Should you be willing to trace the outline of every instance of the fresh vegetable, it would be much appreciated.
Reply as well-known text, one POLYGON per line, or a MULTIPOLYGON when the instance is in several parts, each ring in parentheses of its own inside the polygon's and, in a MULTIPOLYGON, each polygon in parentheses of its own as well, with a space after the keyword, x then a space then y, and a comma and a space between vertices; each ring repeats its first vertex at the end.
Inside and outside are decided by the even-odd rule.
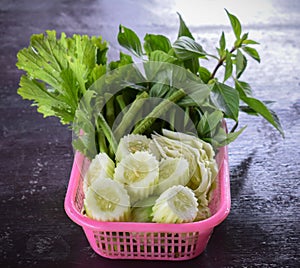
POLYGON ((177 185, 181 185, 185 186, 189 181, 190 179, 189 170, 189 166, 188 161, 184 158, 172 158, 168 157, 168 158, 163 159, 160 161, 159 168, 159 179, 158 184, 155 191, 156 194, 159 195, 172 186, 177 185))
POLYGON ((218 169, 217 164, 214 158, 214 152, 211 145, 194 136, 182 133, 163 130, 163 135, 154 134, 152 136, 155 143, 164 158, 171 157, 183 157, 189 162, 189 180, 186 185, 193 190, 196 195, 200 206, 207 207, 211 197, 210 193, 214 187, 218 169))
POLYGON ((117 161, 120 161, 129 154, 131 153, 135 153, 137 151, 146 151, 151 152, 150 149, 150 144, 151 140, 145 136, 136 134, 137 135, 129 135, 122 137, 119 143, 118 148, 116 153, 116 157, 117 161))
POLYGON ((84 206, 86 214, 91 218, 96 220, 103 221, 125 221, 129 219, 130 211, 130 200, 128 195, 126 191, 122 185, 116 181, 109 178, 99 178, 94 180, 88 189, 84 201, 84 206))
POLYGON ((134 221, 146 221, 179 223, 205 219, 210 216, 209 204, 215 187, 218 168, 215 159, 215 150, 235 140, 243 131, 245 127, 238 129, 240 111, 263 117, 283 135, 283 131, 277 115, 267 107, 268 102, 260 101, 253 96, 251 86, 241 78, 246 69, 249 57, 260 63, 259 52, 253 47, 259 43, 249 38, 249 33, 244 33, 239 19, 226 10, 235 38, 234 43, 229 47, 223 31, 215 54, 210 54, 208 49, 197 42, 180 15, 178 37, 172 42, 164 35, 146 34, 143 44, 134 31, 122 25, 119 26, 118 43, 139 59, 141 63, 135 63, 130 55, 120 52, 120 59, 116 61, 107 61, 108 44, 99 37, 74 34, 71 38, 62 33, 58 39, 55 31, 46 31, 46 34, 36 34, 31 37, 29 47, 19 50, 17 67, 26 72, 21 77, 18 92, 24 99, 32 100, 38 111, 45 116, 57 116, 63 124, 69 124, 74 134, 73 147, 92 161, 85 175, 83 186, 85 196, 84 205, 87 216, 104 221, 129 221, 130 208, 156 195, 160 195, 155 201, 155 205, 142 208, 136 208, 131 216, 134 221), (215 67, 210 70, 205 67, 207 60, 216 60, 215 67), (224 127, 224 120, 233 122, 232 128, 228 133, 224 127), (220 68, 224 68, 224 76, 219 73, 220 68))
POLYGON ((102 37, 89 37, 85 35, 81 36, 76 34, 68 38, 63 32, 58 40, 55 31, 46 31, 46 35, 42 34, 35 34, 31 36, 29 47, 19 51, 17 56, 18 58, 17 67, 27 73, 21 76, 19 93, 24 99, 33 100, 33 105, 38 106, 38 111, 42 113, 45 117, 50 116, 57 116, 63 124, 69 124, 73 122, 78 105, 82 97, 96 80, 106 72, 107 59, 106 54, 108 49, 107 42, 102 41, 102 37))
MULTIPOLYGON (((217 164, 214 158, 214 152, 211 145, 200 140, 193 136, 182 133, 163 130, 163 135, 154 134, 152 140, 143 135, 130 134, 120 140, 120 145, 125 151, 124 156, 118 160, 117 158, 112 160, 104 153, 98 154, 91 162, 84 179, 85 204, 91 203, 96 198, 91 192, 90 188, 94 189, 93 186, 95 181, 97 181, 97 188, 101 189, 100 183, 107 183, 107 178, 113 175, 114 181, 119 183, 124 188, 125 196, 128 196, 130 209, 130 220, 137 222, 190 222, 194 220, 202 220, 210 216, 210 211, 208 206, 215 183, 218 170, 217 164), (159 156, 151 153, 148 146, 151 143, 156 146, 159 156), (195 172, 191 174, 189 166, 195 165, 195 172), (114 160, 117 164, 115 168, 114 160), (160 158, 159 162, 156 157, 160 158), (183 186, 179 188, 175 186, 183 186)), ((125 197, 119 196, 113 200, 116 204, 121 206, 125 197)), ((92 206, 86 208, 88 217, 96 218, 92 214, 92 206)), ((113 204, 102 201, 109 206, 113 204)), ((113 193, 108 194, 113 198, 113 193)), ((129 216, 129 211, 125 216, 129 216)))
POLYGON ((159 170, 159 164, 155 157, 151 154, 147 152, 143 151, 137 151, 134 153, 130 153, 118 163, 115 170, 114 179, 118 181, 123 184, 128 192, 132 204, 139 200, 144 199, 148 197, 153 194, 158 182, 159 170))
POLYGON ((191 125, 195 127, 197 136, 217 147, 225 145, 236 139, 245 128, 236 131, 239 121, 239 110, 263 117, 284 135, 279 120, 275 113, 267 107, 267 102, 262 102, 253 96, 249 83, 240 80, 246 69, 248 56, 260 63, 259 54, 254 47, 258 42, 251 40, 248 33, 243 33, 241 24, 237 17, 226 10, 235 36, 233 45, 228 47, 225 34, 222 32, 216 54, 211 54, 197 42, 179 14, 180 25, 177 39, 173 43, 164 35, 146 34, 143 44, 133 30, 121 25, 117 39, 121 45, 143 61, 144 75, 134 66, 132 57, 120 51, 120 61, 107 61, 108 44, 99 37, 92 37, 76 35, 68 37, 63 33, 57 39, 55 31, 46 31, 46 34, 35 34, 31 38, 29 47, 19 51, 17 67, 25 71, 21 78, 18 93, 25 99, 33 100, 33 103, 44 116, 57 116, 63 124, 71 124, 75 136, 73 147, 92 159, 100 152, 104 152, 114 159, 119 139, 130 133, 150 135, 154 131, 161 132, 162 128, 173 130, 179 113, 171 107, 173 102, 184 111, 184 127, 181 132, 191 132, 191 125), (143 113, 148 98, 161 98, 160 103, 146 114, 143 113), (92 85, 105 75, 106 89, 99 93, 94 91, 92 85), (227 134, 220 124, 224 118, 235 121, 234 128, 227 134), (204 65, 208 59, 217 60, 216 67, 209 71, 204 65), (166 113, 170 115, 169 122, 162 122, 160 117, 166 113), (224 77, 220 77, 218 72, 220 68, 225 68, 224 77), (111 89, 121 85, 122 90, 115 92, 111 89), (122 121, 114 128, 116 117, 122 121), (231 80, 235 83, 227 82, 231 80))
POLYGON ((153 221, 163 223, 177 223, 192 222, 196 218, 197 214, 197 200, 192 190, 188 188, 181 185, 177 185, 167 189, 166 191, 162 193, 155 203, 153 207, 153 221))
POLYGON ((115 165, 114 161, 111 160, 108 155, 104 153, 100 153, 92 160, 86 173, 84 177, 83 187, 84 193, 87 193, 88 188, 93 182, 95 180, 98 178, 113 178, 114 173, 115 165))

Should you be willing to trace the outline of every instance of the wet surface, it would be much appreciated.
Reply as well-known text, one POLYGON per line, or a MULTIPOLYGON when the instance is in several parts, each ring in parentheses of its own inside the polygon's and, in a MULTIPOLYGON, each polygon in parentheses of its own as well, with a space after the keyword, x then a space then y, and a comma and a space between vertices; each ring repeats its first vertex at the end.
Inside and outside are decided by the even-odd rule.
POLYGON ((167 34, 172 40, 176 37, 178 25, 176 11, 181 13, 199 42, 211 53, 217 43, 221 31, 230 32, 221 1, 115 1, 68 1, 14 1, 2 0, 0 4, 0 65, 0 94, 1 158, 0 207, 1 215, 0 238, 0 267, 130 267, 135 265, 173 267, 185 266, 190 267, 299 267, 300 209, 299 149, 300 131, 300 66, 298 62, 300 58, 299 40, 300 32, 300 1, 263 1, 241 1, 228 4, 227 8, 239 17, 252 38, 262 43, 258 49, 261 55, 262 63, 249 62, 249 69, 244 79, 251 83, 255 95, 263 99, 276 101, 272 107, 280 117, 286 136, 284 140, 262 119, 241 115, 241 125, 249 125, 244 134, 229 147, 231 180, 232 208, 229 217, 216 229, 205 251, 196 259, 182 263, 127 261, 111 261, 96 255, 90 247, 80 227, 69 220, 64 211, 63 204, 73 159, 70 131, 53 118, 45 119, 16 94, 21 73, 15 67, 17 51, 28 44, 31 34, 42 32, 47 29, 55 29, 59 32, 101 35, 111 43, 110 58, 116 58, 119 47, 115 41, 119 23, 135 29, 141 38, 148 32, 167 34))

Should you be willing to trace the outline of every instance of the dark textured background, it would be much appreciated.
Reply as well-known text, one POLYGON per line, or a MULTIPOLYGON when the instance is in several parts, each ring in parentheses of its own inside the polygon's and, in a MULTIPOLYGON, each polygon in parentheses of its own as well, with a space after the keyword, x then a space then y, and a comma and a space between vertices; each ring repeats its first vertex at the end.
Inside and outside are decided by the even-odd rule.
POLYGON ((0 187, 0 210, 1 214, 0 239, 0 267, 129 267, 133 265, 171 267, 253 267, 299 267, 299 243, 300 227, 299 182, 300 94, 299 66, 300 52, 299 46, 300 36, 300 2, 295 0, 241 1, 231 1, 225 6, 219 1, 132 1, 100 1, 57 1, 32 1, 0 0, 0 124, 1 128, 0 157, 1 178, 0 187), (71 132, 54 118, 44 119, 28 101, 23 101, 16 93, 21 72, 15 68, 17 50, 28 45, 30 34, 42 32, 47 29, 55 29, 59 32, 101 35, 111 43, 110 58, 116 58, 118 47, 116 40, 119 23, 135 29, 142 39, 146 32, 166 34, 175 40, 178 25, 176 10, 181 13, 199 42, 210 52, 217 44, 219 35, 223 29, 229 35, 229 29, 224 6, 239 17, 252 38, 260 42, 261 65, 252 62, 245 77, 253 86, 255 96, 265 100, 276 100, 272 108, 279 114, 287 138, 282 139, 279 134, 262 119, 241 115, 241 125, 249 125, 244 134, 229 147, 232 202, 231 212, 228 218, 216 228, 206 250, 196 259, 183 263, 166 262, 112 261, 96 255, 91 249, 80 227, 69 220, 64 211, 63 204, 73 159, 73 151, 71 147, 71 132))

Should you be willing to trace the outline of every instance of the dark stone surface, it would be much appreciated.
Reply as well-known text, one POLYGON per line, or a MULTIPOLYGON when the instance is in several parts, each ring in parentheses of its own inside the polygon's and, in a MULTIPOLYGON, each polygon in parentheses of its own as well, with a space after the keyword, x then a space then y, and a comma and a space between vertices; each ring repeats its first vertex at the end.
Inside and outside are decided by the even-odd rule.
POLYGON ((55 29, 59 32, 101 35, 111 43, 110 57, 116 57, 117 46, 116 37, 119 22, 134 29, 142 38, 146 32, 167 34, 174 40, 178 25, 175 11, 179 10, 205 48, 212 50, 217 43, 220 31, 229 32, 223 6, 219 1, 141 1, 69 1, 38 1, 1 0, 0 5, 0 95, 1 157, 0 207, 1 215, 0 238, 0 267, 128 267, 139 265, 146 267, 211 267, 300 267, 299 260, 300 213, 299 194, 300 87, 299 45, 300 37, 299 23, 300 6, 298 1, 246 1, 241 4, 228 4, 228 8, 245 22, 245 28, 253 38, 261 43, 259 50, 263 64, 250 63, 250 69, 245 78, 253 85, 255 95, 263 99, 276 101, 272 108, 279 114, 287 137, 283 140, 264 120, 242 115, 240 125, 249 125, 244 134, 229 147, 230 161, 232 204, 230 216, 215 230, 205 252, 195 259, 183 263, 166 262, 112 261, 96 255, 90 247, 80 227, 73 223, 65 214, 63 204, 73 159, 70 131, 53 118, 43 119, 27 101, 23 101, 16 93, 21 72, 15 68, 17 50, 28 45, 30 34, 42 32, 47 29, 55 29))

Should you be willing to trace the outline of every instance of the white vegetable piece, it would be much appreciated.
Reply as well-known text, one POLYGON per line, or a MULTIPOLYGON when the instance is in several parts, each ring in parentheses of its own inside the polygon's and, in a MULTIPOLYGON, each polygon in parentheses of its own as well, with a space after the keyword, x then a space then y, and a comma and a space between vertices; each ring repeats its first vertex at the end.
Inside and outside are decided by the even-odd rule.
POLYGON ((150 139, 143 135, 135 134, 130 134, 121 138, 117 149, 116 156, 116 161, 120 161, 130 153, 134 153, 138 151, 145 151, 150 152, 150 145, 151 139, 150 139))
POLYGON ((192 146, 193 147, 200 149, 204 149, 209 159, 214 159, 215 153, 211 145, 195 136, 179 132, 175 132, 165 129, 162 130, 164 136, 169 138, 183 142, 192 146))
POLYGON ((170 188, 163 192, 160 196, 156 201, 155 205, 153 207, 153 221, 160 223, 180 223, 193 222, 197 216, 198 210, 198 205, 197 200, 192 190, 187 187, 181 185, 177 185, 170 188))
POLYGON ((158 182, 159 170, 159 163, 153 155, 148 152, 143 152, 137 151, 137 152, 129 154, 120 161, 117 165, 115 170, 114 179, 118 181, 124 185, 126 190, 127 190, 131 200, 131 204, 133 204, 139 200, 146 198, 153 194, 158 182))
POLYGON ((114 162, 109 157, 106 153, 99 153, 91 162, 89 167, 85 175, 83 184, 83 188, 85 195, 87 192, 89 187, 93 182, 95 180, 99 178, 113 178, 113 177, 115 166, 114 162))
POLYGON ((130 211, 130 199, 124 187, 119 183, 109 178, 99 178, 94 181, 88 189, 86 196, 84 200, 84 206, 87 216, 93 219, 101 221, 126 221, 129 219, 130 211))
POLYGON ((163 159, 160 161, 159 168, 159 179, 157 187, 155 191, 155 194, 159 195, 166 190, 171 187, 175 185, 181 185, 185 186, 189 181, 190 177, 189 176, 189 166, 188 161, 184 158, 183 157, 179 158, 172 158, 168 157, 168 158, 163 159))
POLYGON ((190 180, 187 185, 190 188, 195 191, 197 197, 201 203, 207 204, 211 198, 212 189, 215 187, 215 182, 218 171, 218 167, 214 158, 215 154, 212 146, 195 136, 183 133, 170 131, 163 128, 163 135, 151 135, 158 149, 163 157, 185 157, 189 163, 190 175, 190 180))
POLYGON ((154 134, 153 133, 152 138, 156 146, 162 157, 162 158, 166 158, 170 157, 175 158, 179 158, 183 157, 188 161, 189 165, 189 172, 190 176, 194 176, 192 175, 196 172, 197 166, 197 159, 196 154, 198 153, 197 150, 183 143, 176 140, 173 140, 164 136, 158 134, 154 134))

